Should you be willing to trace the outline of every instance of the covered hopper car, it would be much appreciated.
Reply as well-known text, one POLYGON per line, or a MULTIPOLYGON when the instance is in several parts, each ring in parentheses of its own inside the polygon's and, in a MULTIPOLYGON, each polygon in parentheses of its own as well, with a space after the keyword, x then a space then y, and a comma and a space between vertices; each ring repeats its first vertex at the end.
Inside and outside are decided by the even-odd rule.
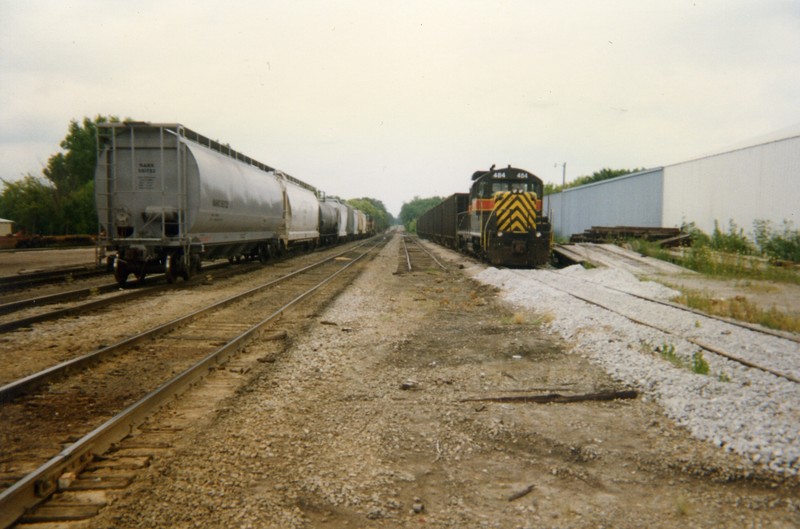
POLYGON ((422 237, 451 248, 474 255, 494 265, 521 267, 534 267, 546 265, 550 260, 552 240, 552 232, 549 218, 542 213, 543 182, 531 172, 516 168, 495 169, 493 165, 489 171, 476 171, 472 177, 472 185, 469 193, 455 193, 417 218, 417 233, 422 237))
POLYGON ((199 270, 202 260, 240 257, 266 259, 294 247, 312 248, 318 244, 336 242, 349 238, 341 236, 342 205, 323 201, 314 187, 194 132, 179 124, 159 124, 126 122, 98 124, 98 161, 95 177, 95 195, 101 230, 101 243, 114 252, 110 260, 117 281, 123 285, 131 274, 141 279, 148 273, 163 272, 171 283, 178 275, 186 279, 199 270))

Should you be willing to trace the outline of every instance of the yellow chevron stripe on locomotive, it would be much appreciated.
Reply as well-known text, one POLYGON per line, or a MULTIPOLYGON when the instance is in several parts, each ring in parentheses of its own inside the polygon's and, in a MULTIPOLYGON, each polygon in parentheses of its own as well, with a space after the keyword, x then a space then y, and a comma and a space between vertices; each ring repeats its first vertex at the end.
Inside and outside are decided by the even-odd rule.
POLYGON ((536 209, 537 197, 535 193, 529 192, 516 192, 506 191, 496 193, 494 209, 496 218, 496 223, 498 231, 515 233, 526 233, 536 229, 537 220, 536 213, 536 209))

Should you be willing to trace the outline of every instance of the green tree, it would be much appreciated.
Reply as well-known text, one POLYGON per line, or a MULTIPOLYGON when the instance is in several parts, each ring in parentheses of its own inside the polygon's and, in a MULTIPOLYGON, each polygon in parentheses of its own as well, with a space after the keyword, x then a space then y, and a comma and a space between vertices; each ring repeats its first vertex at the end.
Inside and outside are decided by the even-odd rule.
POLYGON ((53 206, 55 202, 55 188, 46 180, 28 174, 21 180, 11 182, 3 180, 4 189, 0 197, 0 217, 15 221, 17 230, 25 231, 31 234, 51 234, 58 228, 58 219, 53 216, 53 206))
POLYGON ((30 175, 18 184, 6 182, 0 198, 0 216, 9 218, 32 233, 47 234, 92 233, 98 228, 94 200, 94 174, 96 162, 96 137, 97 123, 120 122, 118 117, 104 117, 99 115, 94 119, 84 118, 81 124, 74 119, 69 123, 67 135, 59 145, 64 151, 51 155, 43 172, 46 181, 30 175), (40 201, 35 203, 26 201, 16 206, 9 197, 24 198, 34 196, 40 201))
POLYGON ((595 171, 592 175, 580 176, 562 186, 556 184, 546 183, 544 187, 544 194, 547 195, 560 192, 565 189, 572 188, 626 175, 645 170, 644 168, 626 169, 616 169, 604 168, 598 171, 595 171))
POLYGON ((416 220, 424 213, 444 200, 442 197, 435 196, 428 198, 422 198, 415 196, 411 201, 403 204, 400 211, 399 218, 407 231, 411 232, 415 231, 416 225, 416 220))
POLYGON ((389 227, 393 220, 392 216, 388 213, 384 204, 380 200, 367 197, 347 200, 347 203, 365 213, 375 220, 376 231, 381 232, 385 230, 389 227))

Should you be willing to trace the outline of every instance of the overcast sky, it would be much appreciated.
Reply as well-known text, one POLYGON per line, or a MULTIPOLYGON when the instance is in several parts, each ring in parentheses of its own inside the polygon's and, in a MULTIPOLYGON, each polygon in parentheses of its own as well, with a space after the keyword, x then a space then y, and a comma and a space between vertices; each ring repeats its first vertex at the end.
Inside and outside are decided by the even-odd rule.
POLYGON ((547 181, 560 183, 564 161, 568 180, 605 168, 655 167, 683 161, 800 124, 800 2, 796 0, 513 0, 475 1, 405 0, 189 1, 167 0, 0 0, 0 178, 13 181, 28 173, 39 175, 49 156, 58 151, 70 121, 101 114, 154 122, 177 122, 344 199, 368 196, 382 200, 393 214, 416 195, 424 197, 467 191, 472 172, 496 164, 523 167, 547 181))

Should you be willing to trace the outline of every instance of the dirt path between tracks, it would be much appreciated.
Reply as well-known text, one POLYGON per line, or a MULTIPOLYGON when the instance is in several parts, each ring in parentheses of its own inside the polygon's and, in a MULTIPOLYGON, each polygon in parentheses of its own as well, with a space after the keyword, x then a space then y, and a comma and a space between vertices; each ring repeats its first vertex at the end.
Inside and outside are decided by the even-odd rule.
POLYGON ((77 266, 93 267, 96 262, 95 247, 87 248, 61 249, 57 250, 9 251, 0 252, 0 276, 14 276, 18 274, 49 270, 62 267, 77 266))
POLYGON ((540 329, 548 314, 514 312, 499 302, 494 289, 473 282, 457 270, 396 275, 398 247, 394 240, 361 277, 322 314, 313 315, 304 330, 291 330, 288 343, 256 345, 269 360, 254 371, 249 385, 183 434, 166 456, 161 456, 128 488, 110 496, 111 504, 84 527, 460 527, 796 527, 800 522, 797 482, 773 477, 747 462, 694 439, 665 419, 657 405, 644 399, 547 404, 474 401, 481 398, 557 393, 574 395, 624 389, 579 354, 540 329))

